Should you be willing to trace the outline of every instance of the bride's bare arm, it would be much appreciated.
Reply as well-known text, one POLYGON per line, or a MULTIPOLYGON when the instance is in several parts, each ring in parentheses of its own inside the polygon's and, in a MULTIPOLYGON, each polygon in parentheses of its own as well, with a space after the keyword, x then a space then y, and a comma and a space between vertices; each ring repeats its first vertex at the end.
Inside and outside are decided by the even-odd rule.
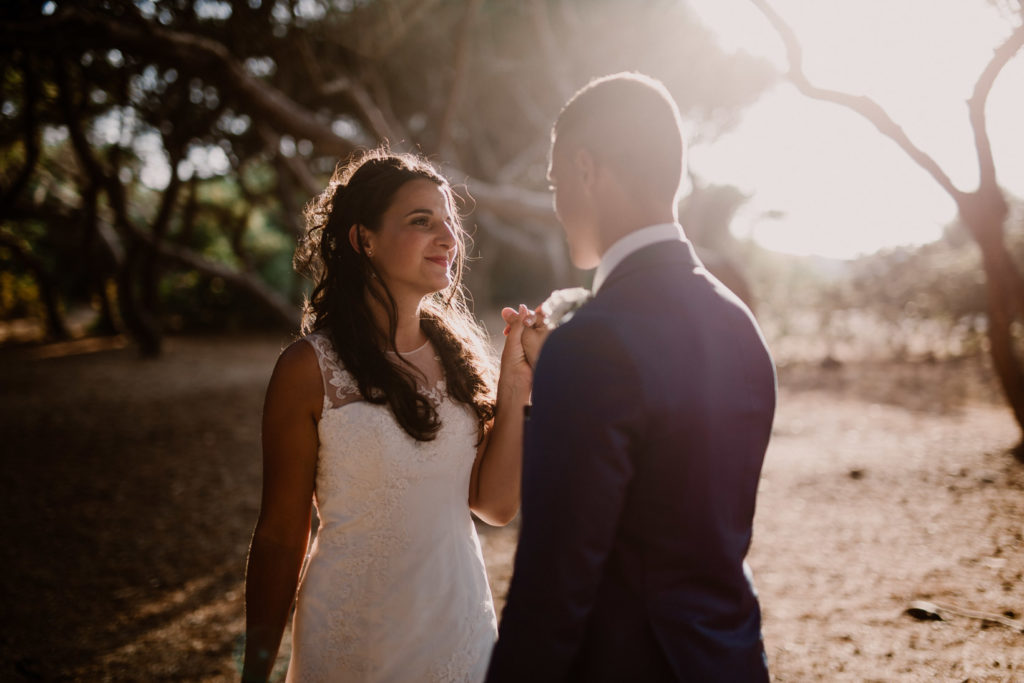
POLYGON ((523 320, 529 312, 522 306, 520 312, 510 324, 503 351, 498 385, 495 418, 477 454, 470 480, 469 503, 471 510, 489 524, 503 526, 514 518, 519 509, 524 419, 524 406, 528 404, 532 383, 532 369, 526 359, 522 344, 523 320))
POLYGON ((246 639, 243 681, 265 681, 271 672, 294 598, 309 536, 318 440, 316 427, 323 401, 323 388, 315 352, 307 342, 292 343, 279 357, 270 381, 265 400, 262 425, 263 479, 261 508, 250 546, 246 577, 246 639))

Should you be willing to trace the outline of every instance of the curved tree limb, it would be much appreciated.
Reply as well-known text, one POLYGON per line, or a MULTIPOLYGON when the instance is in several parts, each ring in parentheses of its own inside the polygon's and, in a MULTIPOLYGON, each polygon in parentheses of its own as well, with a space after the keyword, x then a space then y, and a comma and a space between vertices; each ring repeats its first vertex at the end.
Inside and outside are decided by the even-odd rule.
POLYGON ((884 135, 895 142, 915 163, 923 169, 950 194, 959 205, 966 194, 954 185, 949 177, 932 157, 914 144, 903 130, 877 102, 866 96, 858 96, 848 93, 819 87, 811 83, 803 71, 803 58, 802 49, 793 30, 766 0, 750 0, 767 18, 784 43, 790 67, 787 77, 804 95, 817 100, 833 102, 853 111, 869 121, 884 135))
MULTIPOLYGON (((189 249, 168 243, 164 242, 154 245, 161 257, 183 266, 212 277, 219 277, 229 284, 252 295, 283 323, 288 326, 297 329, 300 322, 300 312, 298 308, 253 273, 241 271, 205 258, 189 249)), ((149 235, 142 235, 143 240, 150 240, 149 235)))

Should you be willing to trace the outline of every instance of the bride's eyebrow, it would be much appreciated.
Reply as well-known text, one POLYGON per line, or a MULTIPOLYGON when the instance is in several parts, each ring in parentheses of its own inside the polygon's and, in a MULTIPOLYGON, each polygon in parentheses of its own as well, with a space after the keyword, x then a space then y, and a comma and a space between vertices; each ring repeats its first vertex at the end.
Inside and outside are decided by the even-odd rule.
POLYGON ((405 215, 406 218, 414 214, 423 214, 433 216, 433 212, 431 209, 423 208, 418 208, 412 210, 405 215))

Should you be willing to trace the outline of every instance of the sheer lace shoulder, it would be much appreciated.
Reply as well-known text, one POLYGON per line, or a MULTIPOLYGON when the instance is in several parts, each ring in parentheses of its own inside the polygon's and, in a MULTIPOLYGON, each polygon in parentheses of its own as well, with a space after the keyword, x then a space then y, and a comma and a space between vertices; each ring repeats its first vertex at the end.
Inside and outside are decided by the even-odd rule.
POLYGON ((355 381, 350 374, 343 368, 334 351, 333 346, 327 334, 322 331, 316 331, 302 338, 314 348, 320 369, 323 382, 325 401, 324 405, 325 409, 333 409, 362 399, 355 381))
MULTIPOLYGON (((327 332, 321 330, 306 335, 303 339, 312 345, 315 350, 322 377, 325 397, 324 409, 332 409, 363 400, 355 380, 339 361, 327 332)), ((429 341, 417 349, 402 353, 386 352, 393 362, 410 367, 414 372, 420 393, 437 406, 446 398, 446 385, 441 361, 429 341)))

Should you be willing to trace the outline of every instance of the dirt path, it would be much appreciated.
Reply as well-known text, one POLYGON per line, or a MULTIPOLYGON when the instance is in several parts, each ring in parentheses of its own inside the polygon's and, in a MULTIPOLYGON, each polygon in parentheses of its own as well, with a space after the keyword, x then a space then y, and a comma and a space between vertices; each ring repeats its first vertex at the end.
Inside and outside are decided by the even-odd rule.
MULTIPOLYGON (((7 624, 0 639, 0 680, 234 680, 242 641, 242 581, 247 543, 259 505, 259 415, 265 383, 284 337, 174 339, 160 362, 138 360, 130 349, 87 350, 89 345, 50 348, 48 357, 0 348, 0 494, 4 498, 1 594, 7 624)), ((947 621, 915 621, 903 613, 910 601, 923 600, 1021 619, 1024 612, 1024 470, 1005 454, 1017 436, 1016 427, 977 367, 968 364, 845 368, 833 372, 801 367, 783 371, 780 409, 762 483, 754 542, 750 558, 763 603, 765 639, 774 675, 779 681, 915 681, 919 680, 1024 681, 1024 634, 980 620, 952 615, 947 621)), ((495 596, 501 603, 510 572, 516 529, 480 529, 495 596)))

